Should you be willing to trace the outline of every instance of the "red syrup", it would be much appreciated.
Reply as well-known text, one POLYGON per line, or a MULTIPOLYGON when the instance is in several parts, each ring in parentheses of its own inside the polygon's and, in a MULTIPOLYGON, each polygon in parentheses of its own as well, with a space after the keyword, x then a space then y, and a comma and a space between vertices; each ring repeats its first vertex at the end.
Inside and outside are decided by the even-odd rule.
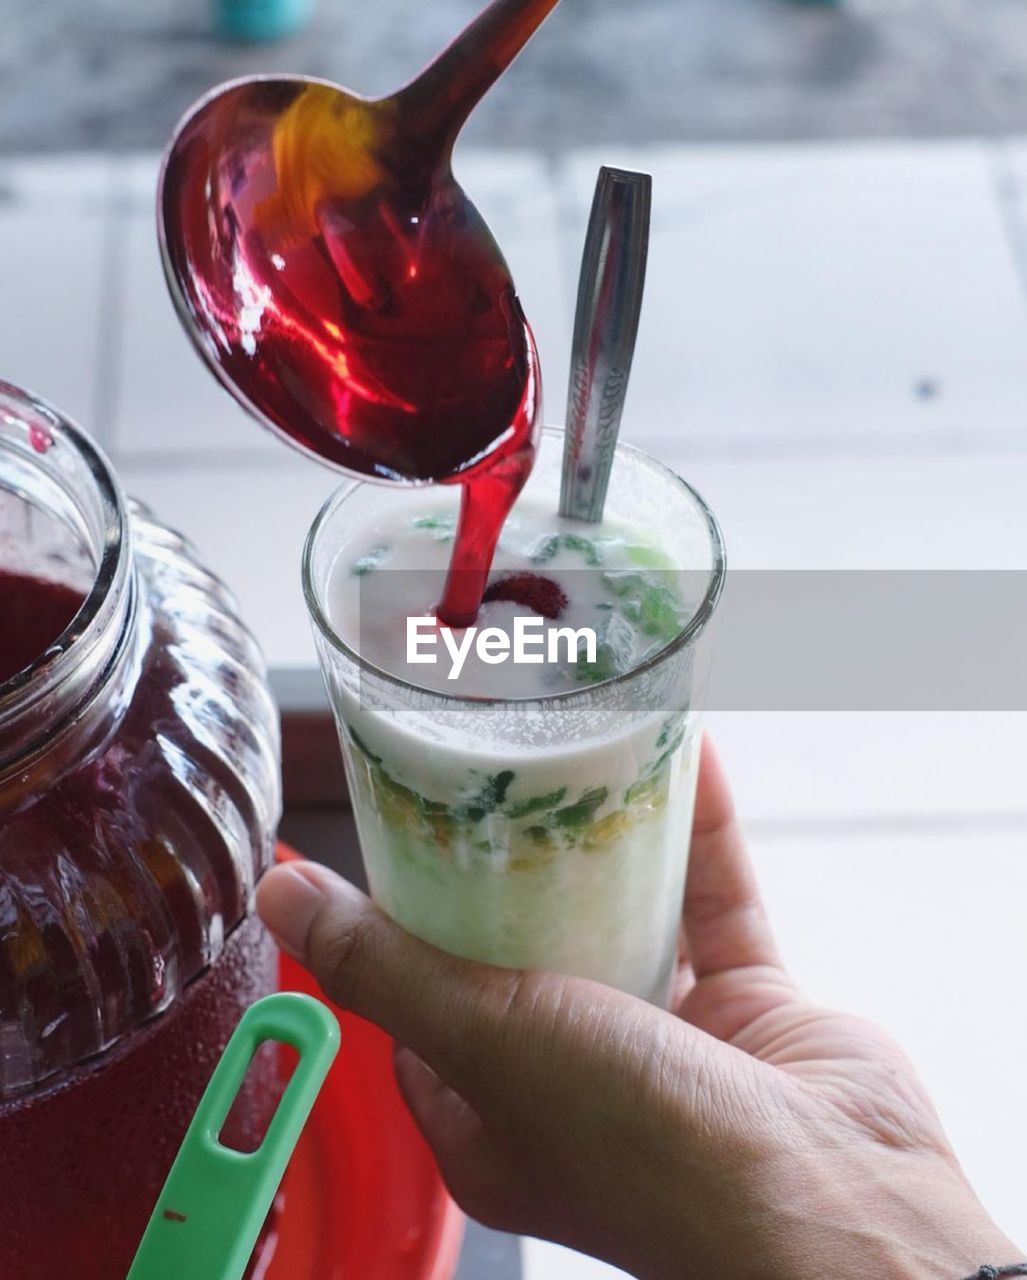
MULTIPOLYGON (((97 1059, 63 1075, 55 1087, 0 1105, 0 1277, 15 1280, 123 1280, 191 1118, 223 1048, 246 1008, 275 985, 275 956, 268 936, 256 918, 249 918, 230 937, 216 963, 186 988, 170 1009, 97 1059)), ((248 1074, 223 1141, 242 1150, 255 1150, 280 1090, 274 1058, 259 1058, 248 1074)), ((258 1269, 262 1254, 273 1248, 273 1237, 262 1240, 250 1268, 258 1269)))
MULTIPOLYGON (((453 554, 438 612, 440 619, 450 627, 465 627, 473 624, 485 594, 487 581, 502 528, 533 466, 537 434, 533 427, 536 411, 534 402, 519 407, 512 426, 510 449, 464 480, 453 554)), ((534 367, 537 358, 532 341, 530 355, 534 367)), ((538 384, 534 378, 528 386, 533 390, 538 384)))
POLYGON ((84 599, 82 594, 65 585, 0 570, 0 685, 29 666, 53 644, 75 617, 84 599))
POLYGON ((463 484, 461 519, 439 616, 451 626, 469 625, 478 612, 501 528, 531 469, 542 414, 537 355, 507 265, 481 216, 452 175, 452 145, 471 110, 553 7, 557 0, 496 0, 409 86, 382 100, 368 100, 333 85, 287 78, 239 83, 201 104, 181 128, 162 175, 159 212, 165 264, 175 300, 219 379, 252 411, 299 447, 343 468, 383 480, 463 484))
POLYGON ((542 617, 552 620, 559 620, 568 603, 566 594, 554 580, 539 574, 524 571, 504 575, 488 586, 484 594, 484 601, 510 601, 531 609, 542 617))

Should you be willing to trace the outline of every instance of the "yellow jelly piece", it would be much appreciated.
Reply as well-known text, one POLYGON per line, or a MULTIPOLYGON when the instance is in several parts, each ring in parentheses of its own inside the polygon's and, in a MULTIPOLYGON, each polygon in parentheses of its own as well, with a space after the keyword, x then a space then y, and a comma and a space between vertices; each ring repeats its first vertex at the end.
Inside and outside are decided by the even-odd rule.
POLYGON ((616 810, 588 827, 583 837, 582 843, 586 850, 593 851, 601 848, 624 835, 629 828, 631 824, 627 814, 624 810, 616 810))

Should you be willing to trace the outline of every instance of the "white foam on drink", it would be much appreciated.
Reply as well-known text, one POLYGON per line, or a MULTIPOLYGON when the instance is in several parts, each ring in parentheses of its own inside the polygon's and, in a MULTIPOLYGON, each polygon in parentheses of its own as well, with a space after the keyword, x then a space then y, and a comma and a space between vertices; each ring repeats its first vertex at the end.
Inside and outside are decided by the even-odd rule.
POLYGON ((442 594, 452 552, 456 507, 441 504, 437 495, 427 494, 392 505, 340 547, 328 588, 328 616, 338 635, 379 669, 427 690, 470 698, 542 698, 597 682, 604 675, 624 674, 667 643, 693 613, 706 579, 678 570, 648 533, 613 522, 595 526, 561 518, 538 502, 519 502, 502 533, 489 581, 493 585, 513 575, 529 574, 547 579, 562 591, 567 603, 541 635, 542 644, 531 651, 543 661, 515 660, 515 619, 539 617, 529 605, 503 599, 485 600, 470 637, 460 628, 445 636, 420 622, 422 656, 436 661, 411 661, 409 619, 432 616, 442 594), (581 658, 572 661, 567 634, 551 648, 548 632, 553 629, 595 635, 602 661, 590 667, 585 660, 585 634, 576 642, 581 658), (510 657, 490 663, 477 642, 482 632, 495 629, 510 642, 510 657), (637 617, 645 599, 663 604, 662 619, 637 617))

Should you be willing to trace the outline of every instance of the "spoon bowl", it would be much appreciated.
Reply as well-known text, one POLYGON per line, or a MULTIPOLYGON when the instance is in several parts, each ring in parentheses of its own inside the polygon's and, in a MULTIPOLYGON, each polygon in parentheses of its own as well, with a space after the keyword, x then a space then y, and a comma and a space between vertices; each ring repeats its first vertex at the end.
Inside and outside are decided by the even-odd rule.
POLYGON ((327 83, 297 78, 241 80, 203 100, 181 126, 161 171, 159 213, 162 257, 175 305, 196 346, 223 384, 257 417, 291 442, 344 470, 393 480, 426 481, 451 477, 494 452, 516 416, 530 375, 529 336, 506 262, 485 223, 452 176, 447 157, 425 158, 417 131, 405 122, 397 98, 368 101, 327 83))
POLYGON ((412 83, 387 98, 367 99, 326 81, 301 77, 254 77, 222 85, 198 103, 179 125, 162 165, 158 194, 158 229, 163 263, 175 306, 194 344, 223 385, 261 422, 330 466, 361 475, 410 483, 466 478, 526 442, 514 424, 536 416, 539 396, 536 353, 506 262, 480 214, 451 174, 452 143, 470 110, 557 0, 496 0, 412 83))

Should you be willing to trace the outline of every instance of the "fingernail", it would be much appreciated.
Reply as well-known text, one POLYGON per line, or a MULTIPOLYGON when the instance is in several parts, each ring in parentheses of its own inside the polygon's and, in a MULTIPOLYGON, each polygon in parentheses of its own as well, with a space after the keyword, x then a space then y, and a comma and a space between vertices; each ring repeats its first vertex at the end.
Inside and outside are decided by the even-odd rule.
POLYGON ((272 869, 262 878, 257 891, 257 906, 259 914, 281 948, 294 958, 302 962, 305 958, 308 935, 314 918, 325 898, 324 892, 316 880, 294 867, 286 865, 272 869))

